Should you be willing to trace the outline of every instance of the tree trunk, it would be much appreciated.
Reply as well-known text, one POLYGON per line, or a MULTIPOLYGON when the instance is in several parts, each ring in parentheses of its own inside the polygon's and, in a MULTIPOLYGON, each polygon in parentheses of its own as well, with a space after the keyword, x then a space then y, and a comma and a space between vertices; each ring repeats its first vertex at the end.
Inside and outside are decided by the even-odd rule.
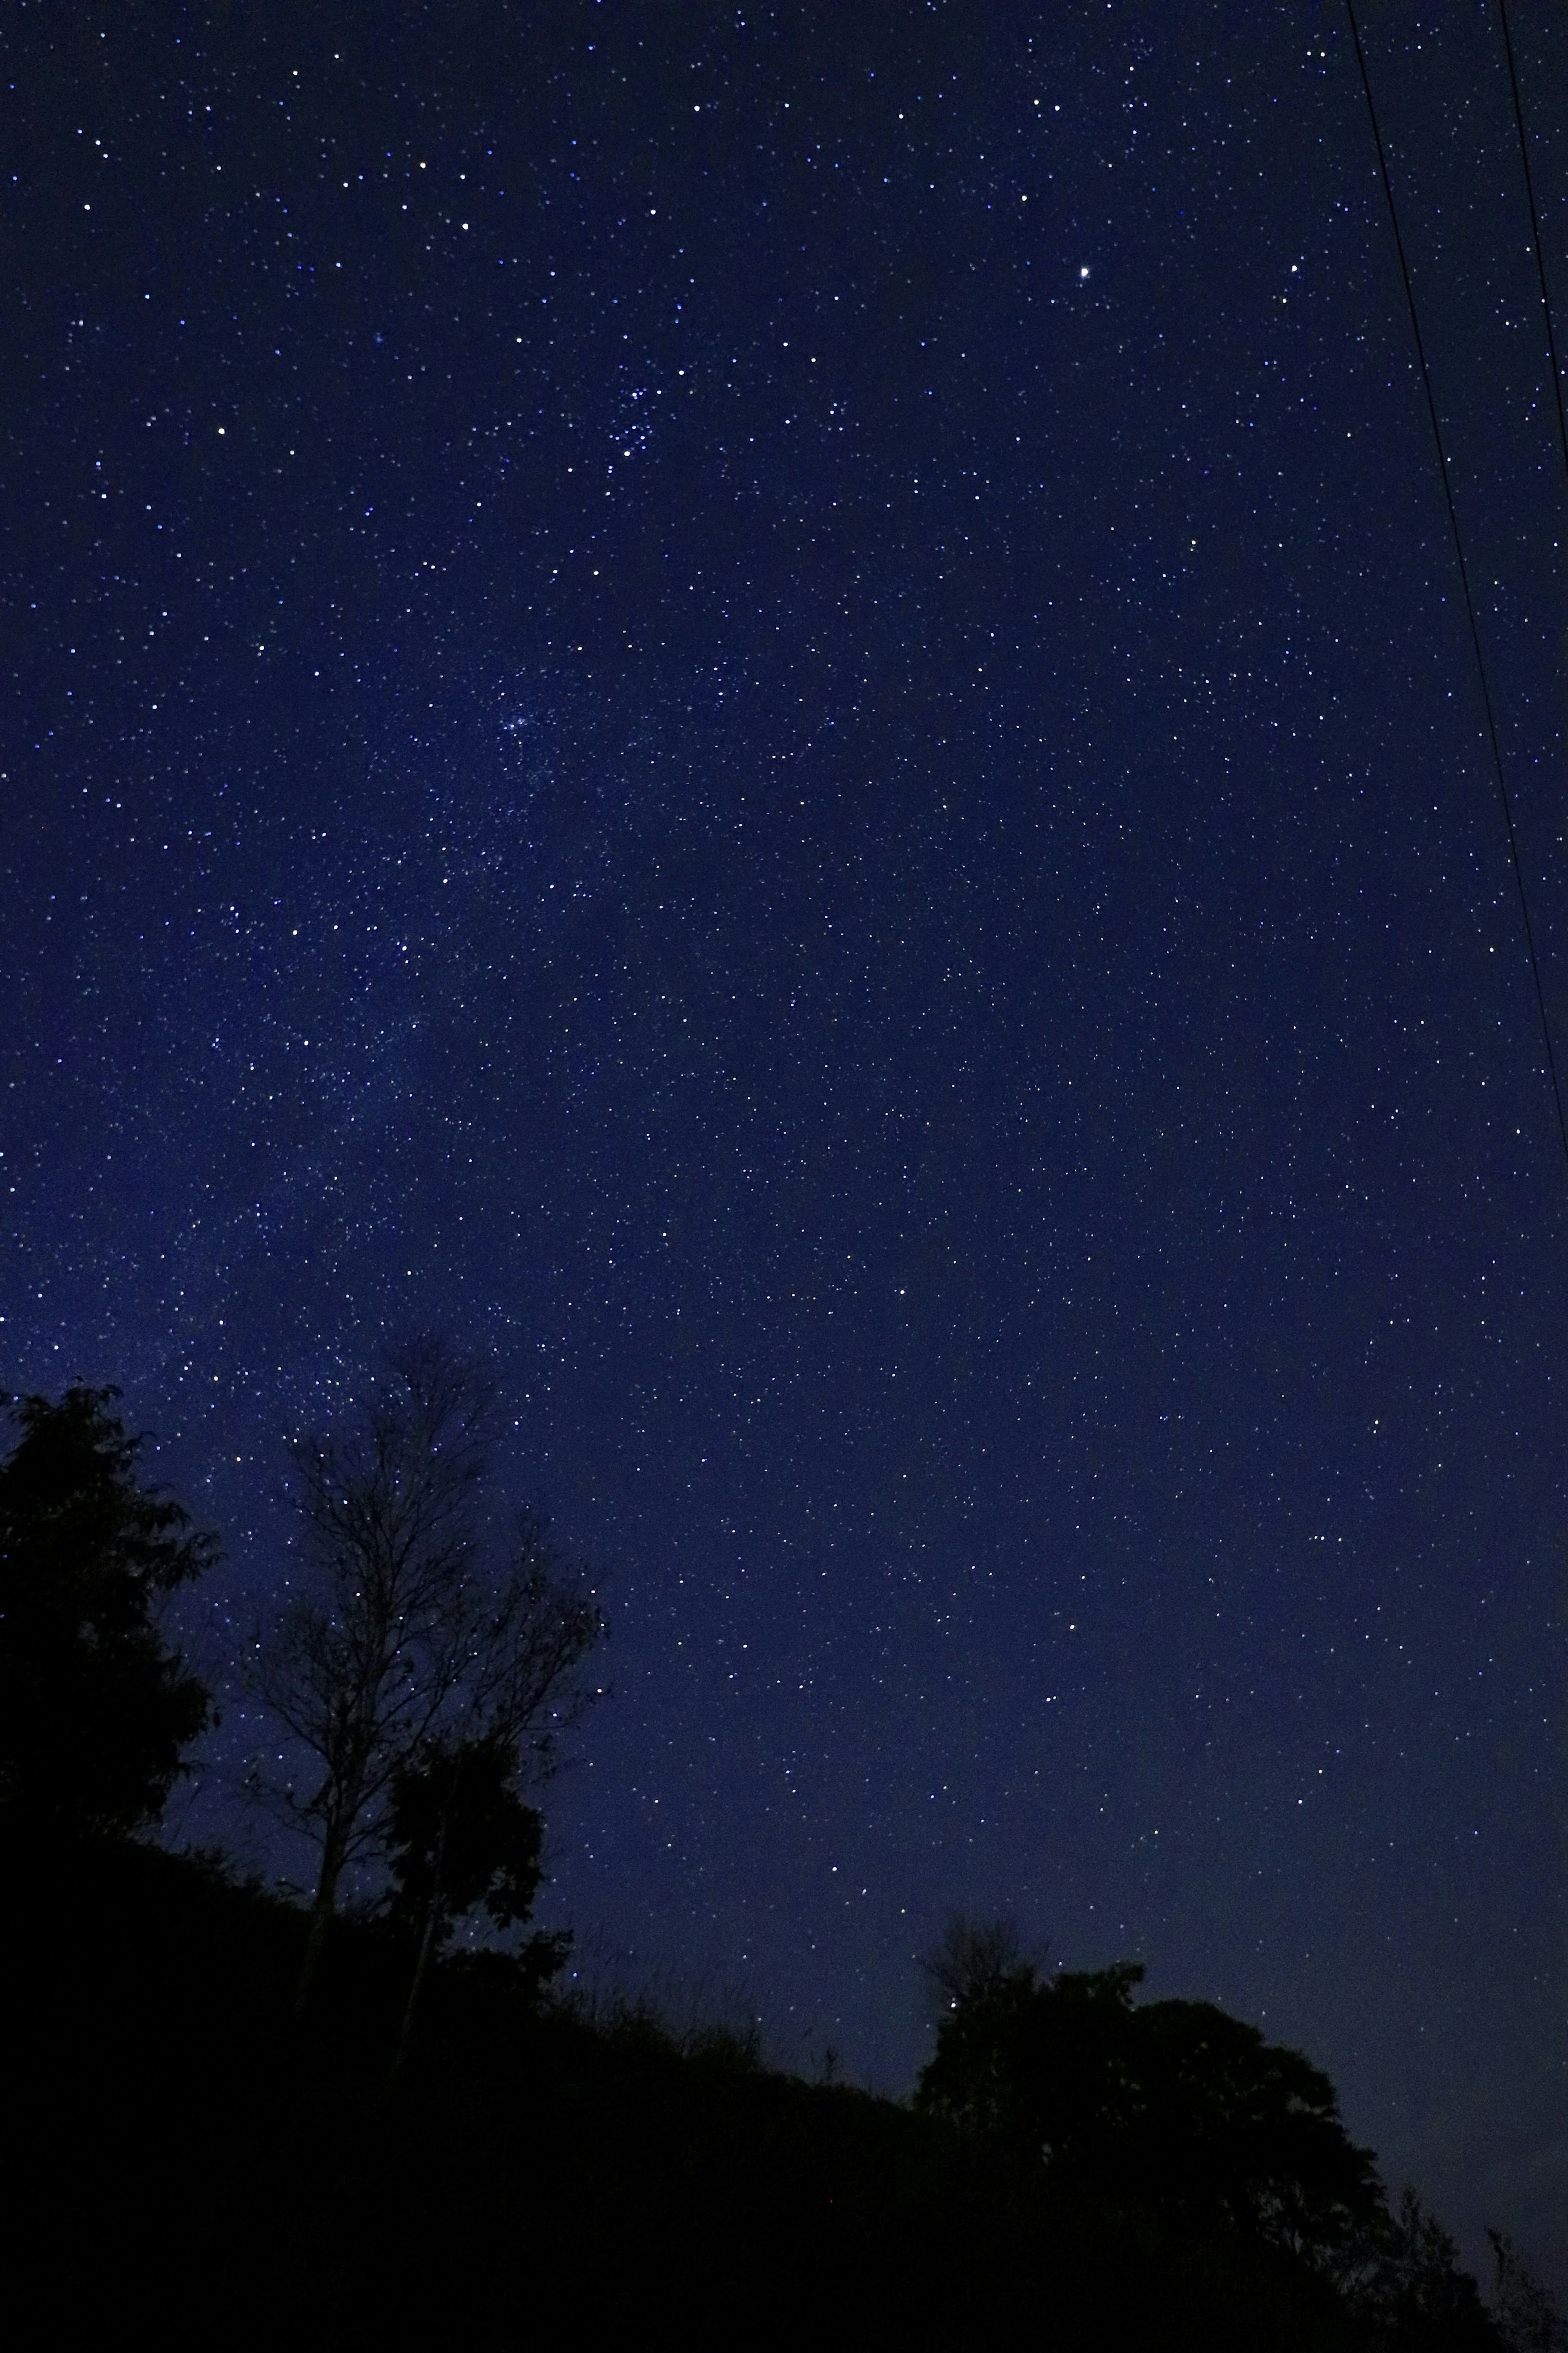
POLYGON ((310 1927, 296 1989, 293 2014, 297 2022, 306 2014, 318 1976, 327 1938, 335 1912, 335 1894, 343 1862, 341 1840, 334 1831, 330 1831, 323 1846, 321 1867, 310 1915, 310 1927))
POLYGON ((395 2087, 401 2071, 442 1907, 442 1883, 444 1861, 452 1802, 450 1796, 442 1814, 430 1894, 426 1907, 418 1951, 387 2081, 388 2092, 395 2087))

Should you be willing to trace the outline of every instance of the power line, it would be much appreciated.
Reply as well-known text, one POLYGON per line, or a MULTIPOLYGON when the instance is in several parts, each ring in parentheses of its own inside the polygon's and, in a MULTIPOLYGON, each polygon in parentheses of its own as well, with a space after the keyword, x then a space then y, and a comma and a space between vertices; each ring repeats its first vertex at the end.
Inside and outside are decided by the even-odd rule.
POLYGON ((1373 96, 1352 0, 1345 2, 1411 322, 1481 691, 1493 768, 1502 811, 1538 1009, 1545 1059, 1566 1172, 1568 1168, 1568 1117, 1565 1113, 1510 794, 1507 786, 1498 724, 1443 441, 1441 427, 1373 96))
POLYGON ((1565 470, 1568 474, 1568 411, 1564 405, 1562 368, 1559 362, 1550 296, 1546 274, 1520 90, 1507 14, 1506 0, 1497 0, 1507 60, 1517 132, 1531 218, 1534 255, 1544 319, 1561 444, 1565 470))

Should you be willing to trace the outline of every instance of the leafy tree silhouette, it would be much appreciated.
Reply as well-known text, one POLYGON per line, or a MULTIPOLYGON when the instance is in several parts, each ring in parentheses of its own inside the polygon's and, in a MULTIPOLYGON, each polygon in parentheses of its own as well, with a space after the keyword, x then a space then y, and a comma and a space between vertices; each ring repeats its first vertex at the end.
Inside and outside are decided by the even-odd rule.
POLYGON ((1342 2252, 1339 2284, 1348 2309, 1359 2318, 1364 2340, 1382 2353, 1498 2353, 1523 2343, 1482 2304, 1476 2279, 1460 2266, 1457 2243, 1407 2186, 1395 2212, 1384 2211, 1342 2252))
POLYGON ((187 1512, 159 1491, 138 1483, 135 1462, 144 1439, 130 1436, 110 1409, 119 1391, 75 1385, 56 1403, 36 1394, 13 1402, 11 1418, 22 1435, 0 1471, 0 1805, 10 1824, 55 1835, 125 1833, 159 1818, 187 1747, 209 1721, 210 1694, 159 1630, 157 1604, 209 1567, 219 1550, 216 1536, 192 1531, 187 1512))
POLYGON ((1562 2353, 1568 2345, 1568 2329, 1552 2295, 1527 2271, 1509 2234, 1492 2227, 1486 2232, 1492 2251, 1494 2275, 1489 2314, 1510 2353, 1562 2353))
MULTIPOLYGON (((494 1928, 504 1930, 527 1921, 542 1877, 542 1817, 520 1794, 517 1746, 500 1729, 480 1736, 432 1741, 393 1777, 386 1835, 392 1883, 384 1910, 393 1926, 405 1930, 416 1945, 416 1959, 392 2072, 395 2078, 400 2068, 428 1964, 448 1940, 457 1922, 482 1906, 494 1928)), ((534 1978, 551 1974, 565 1955, 563 1937, 533 1938, 529 1957, 534 1978)))
POLYGON ((1344 2135, 1331 2083, 1300 2053, 1268 2045, 1258 2031, 1205 2002, 1164 2001, 1136 2007, 1131 1997, 1145 1973, 1136 1963, 1042 1979, 1037 1968, 994 1939, 988 1948, 972 1941, 968 1989, 954 1994, 916 2094, 921 2108, 949 2117, 1031 2166, 1044 2166, 1093 2194, 1135 2200, 1192 2228, 1237 2234, 1322 2268, 1384 2210, 1372 2158, 1344 2135))
POLYGON ((387 1828, 393 1884, 386 1909, 393 1921, 428 1937, 437 1950, 447 1942, 457 1921, 482 1905, 499 1929, 526 1920, 542 1876, 542 1817, 522 1800, 517 1786, 517 1755, 503 1737, 494 1735, 431 1744, 395 1776, 387 1828))

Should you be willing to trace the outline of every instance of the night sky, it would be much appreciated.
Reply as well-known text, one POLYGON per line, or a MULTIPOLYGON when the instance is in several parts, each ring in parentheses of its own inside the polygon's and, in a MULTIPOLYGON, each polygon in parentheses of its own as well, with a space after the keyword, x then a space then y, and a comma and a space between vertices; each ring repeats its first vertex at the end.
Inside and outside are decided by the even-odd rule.
MULTIPOLYGON (((163 1477, 228 1544, 189 1636, 217 1677, 294 1566, 285 1438, 359 1396, 386 1337, 434 1325, 493 1353, 509 1410, 508 1482, 605 1574, 614 1690, 552 1794, 550 1918, 616 1964, 748 1993, 774 2058, 906 2091, 930 2043, 915 1954, 952 1908, 1004 1912, 1067 1967, 1143 1957, 1152 1992, 1215 1998, 1324 2064, 1394 2188, 1413 2178, 1476 2258, 1489 2218, 1561 2283, 1567 2184, 1562 1734, 1568 1200, 1512 879, 1403 291, 1343 15, 1301 5, 16 5, 1 34, 4 272, 4 1377, 22 1389, 113 1379, 163 1477)), ((1494 9, 1368 5, 1364 30, 1494 675, 1549 1007, 1568 1038, 1563 470, 1506 69, 1494 9)), ((1513 25, 1561 338, 1568 328, 1568 26, 1520 0, 1513 25)), ((236 1791, 264 1728, 236 1696, 173 1831, 250 1849, 236 1791)))

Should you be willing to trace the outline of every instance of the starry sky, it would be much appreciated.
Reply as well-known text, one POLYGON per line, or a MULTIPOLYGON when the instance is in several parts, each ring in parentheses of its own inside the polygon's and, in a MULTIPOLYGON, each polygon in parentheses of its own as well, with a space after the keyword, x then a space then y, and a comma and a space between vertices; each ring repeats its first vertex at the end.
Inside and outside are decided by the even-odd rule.
MULTIPOLYGON (((386 1336, 436 1325, 493 1355, 509 1411, 505 1475, 605 1577, 614 1691, 552 1795, 550 1916, 629 1965, 747 1992, 775 2058, 906 2090, 930 2042, 914 1955, 953 1907, 1001 1913, 1066 1966, 1144 1958, 1152 1991, 1215 1998, 1330 2069, 1352 2128, 1464 2235, 1499 2219, 1558 2280, 1568 2182, 1563 1951, 1565 1188, 1521 931, 1403 291, 1343 16, 1296 5, 17 5, 0 34, 4 368, 4 1367, 14 1388, 116 1380, 164 1476, 228 1545, 186 1635, 216 1679, 294 1563, 285 1438, 357 1397, 386 1336)), ((1568 1037, 1563 463, 1496 13, 1367 3, 1365 36, 1494 676, 1549 1008, 1568 1037)), ((1550 268, 1568 326, 1568 38, 1520 0, 1513 26, 1550 268)), ((236 1793, 255 1716, 233 1704, 174 1831, 247 1839, 236 1793)))

